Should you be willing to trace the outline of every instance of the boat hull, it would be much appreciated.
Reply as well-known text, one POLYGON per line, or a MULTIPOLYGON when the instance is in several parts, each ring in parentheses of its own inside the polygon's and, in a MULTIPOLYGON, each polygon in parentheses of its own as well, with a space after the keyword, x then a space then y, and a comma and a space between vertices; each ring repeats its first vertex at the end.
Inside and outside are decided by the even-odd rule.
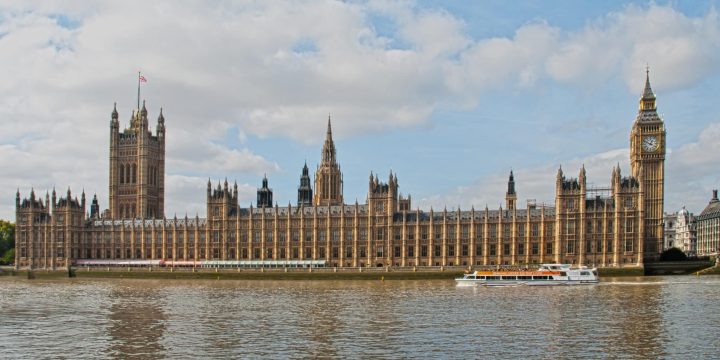
POLYGON ((479 286, 488 287, 517 286, 549 286, 572 285, 588 285, 597 284, 599 280, 501 280, 497 281, 489 280, 480 280, 456 279, 457 287, 475 287, 479 286))

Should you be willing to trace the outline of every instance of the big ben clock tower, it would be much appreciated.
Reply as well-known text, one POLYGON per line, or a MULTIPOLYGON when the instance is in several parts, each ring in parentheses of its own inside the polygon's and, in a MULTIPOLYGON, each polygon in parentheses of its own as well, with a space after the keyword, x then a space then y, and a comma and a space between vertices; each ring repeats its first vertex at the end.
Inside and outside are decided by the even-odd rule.
POLYGON ((643 245, 644 258, 650 260, 658 258, 662 251, 663 235, 664 187, 664 164, 666 148, 666 133, 663 120, 657 113, 656 104, 656 98, 651 88, 649 78, 649 70, 646 69, 646 84, 639 105, 639 110, 630 135, 630 158, 632 175, 641 182, 643 191, 644 229, 643 245))

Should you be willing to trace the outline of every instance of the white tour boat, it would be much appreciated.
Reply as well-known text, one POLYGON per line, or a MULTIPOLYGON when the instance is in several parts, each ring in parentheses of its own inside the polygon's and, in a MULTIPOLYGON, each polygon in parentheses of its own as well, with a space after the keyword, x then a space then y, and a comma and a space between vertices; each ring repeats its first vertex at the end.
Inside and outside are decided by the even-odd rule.
POLYGON ((591 269, 584 266, 577 268, 573 268, 568 264, 543 264, 536 270, 509 270, 503 269, 493 270, 477 271, 465 274, 462 278, 455 278, 458 286, 474 286, 478 285, 489 286, 550 285, 567 285, 594 284, 599 282, 599 276, 596 268, 591 269))

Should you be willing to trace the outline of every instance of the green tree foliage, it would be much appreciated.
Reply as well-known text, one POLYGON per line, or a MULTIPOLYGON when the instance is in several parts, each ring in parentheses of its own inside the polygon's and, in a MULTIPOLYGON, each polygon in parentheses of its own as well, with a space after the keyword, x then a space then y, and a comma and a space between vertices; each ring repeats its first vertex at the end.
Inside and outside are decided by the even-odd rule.
POLYGON ((5 258, 8 258, 7 253, 14 249, 15 245, 15 224, 4 220, 0 220, 0 261, 3 261, 4 263, 10 263, 14 261, 14 252, 13 250, 10 258, 9 256, 10 262, 5 262, 5 258))
POLYGON ((15 249, 13 248, 5 252, 4 256, 0 259, 0 263, 9 264, 13 264, 15 260, 15 249))
POLYGON ((685 253, 681 250, 677 248, 673 247, 666 250, 662 253, 660 257, 660 261, 683 261, 687 260, 687 257, 685 253))

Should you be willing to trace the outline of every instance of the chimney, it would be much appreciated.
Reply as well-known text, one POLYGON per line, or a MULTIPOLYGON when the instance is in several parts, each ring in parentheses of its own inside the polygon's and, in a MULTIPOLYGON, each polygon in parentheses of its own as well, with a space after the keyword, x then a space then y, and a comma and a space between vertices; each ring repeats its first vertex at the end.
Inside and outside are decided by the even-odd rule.
POLYGON ((716 189, 713 190, 713 195, 712 200, 717 201, 718 201, 718 190, 716 189))

